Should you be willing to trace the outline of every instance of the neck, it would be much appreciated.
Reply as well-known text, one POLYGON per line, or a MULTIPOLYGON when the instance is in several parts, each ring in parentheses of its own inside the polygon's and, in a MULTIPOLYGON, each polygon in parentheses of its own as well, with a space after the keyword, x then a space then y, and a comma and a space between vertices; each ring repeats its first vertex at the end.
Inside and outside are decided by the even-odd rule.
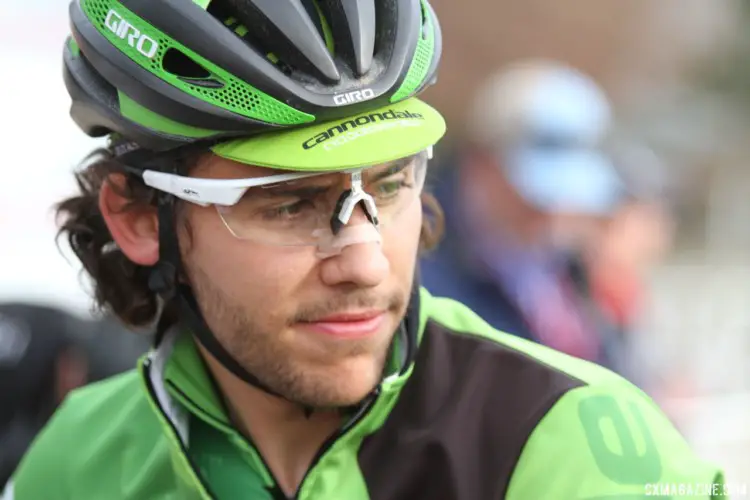
POLYGON ((340 413, 335 411, 316 412, 310 415, 306 414, 305 409, 299 405, 271 395, 242 381, 226 369, 207 352, 200 348, 203 356, 224 397, 230 417, 236 428, 253 442, 282 490, 290 497, 294 494, 311 465, 315 456, 327 438, 340 427, 342 419, 340 413))

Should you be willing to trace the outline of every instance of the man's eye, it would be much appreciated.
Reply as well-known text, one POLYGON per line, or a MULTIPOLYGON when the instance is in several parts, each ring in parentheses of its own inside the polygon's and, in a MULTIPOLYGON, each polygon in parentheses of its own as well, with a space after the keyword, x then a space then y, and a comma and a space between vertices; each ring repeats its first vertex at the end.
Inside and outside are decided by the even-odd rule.
POLYGON ((300 215, 304 211, 313 207, 313 204, 308 200, 300 200, 282 205, 263 211, 263 218, 267 220, 277 220, 292 219, 300 215))
POLYGON ((407 188, 407 189, 413 187, 410 183, 407 182, 406 178, 402 176, 399 176, 395 178, 389 178, 378 181, 372 189, 373 193, 377 198, 386 199, 392 197, 397 196, 402 189, 407 188))

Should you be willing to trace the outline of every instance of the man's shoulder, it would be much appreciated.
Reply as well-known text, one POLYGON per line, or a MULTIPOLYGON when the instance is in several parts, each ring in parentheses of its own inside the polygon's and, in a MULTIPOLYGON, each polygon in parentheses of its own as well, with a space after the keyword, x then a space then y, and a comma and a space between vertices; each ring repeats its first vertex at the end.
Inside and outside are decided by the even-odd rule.
POLYGON ((685 440, 649 396, 619 375, 601 366, 495 330, 465 306, 449 299, 429 297, 424 344, 452 378, 451 385, 462 384, 461 391, 473 394, 473 405, 495 422, 499 429, 484 429, 482 435, 491 447, 493 442, 514 450, 513 470, 508 472, 508 498, 546 498, 552 495, 568 498, 608 498, 607 495, 645 494, 644 485, 673 482, 709 484, 722 481, 720 469, 698 458, 685 440))
POLYGON ((83 387, 71 392, 55 413, 42 432, 47 438, 44 444, 48 446, 55 446, 58 440, 74 439, 77 443, 76 448, 80 450, 100 440, 88 438, 105 434, 112 438, 117 434, 127 433, 139 426, 149 410, 140 376, 136 371, 132 370, 83 387))
POLYGON ((140 377, 136 370, 131 370, 79 388, 69 393, 57 410, 45 428, 61 434, 73 432, 80 436, 94 430, 101 425, 106 425, 110 430, 118 423, 125 423, 124 415, 132 416, 133 411, 141 410, 146 402, 140 377))
POLYGON ((149 404, 139 374, 133 370, 76 390, 69 395, 33 443, 13 477, 16 498, 70 498, 93 493, 106 484, 119 484, 130 475, 137 474, 148 460, 155 460, 164 447, 160 438, 163 434, 160 424, 149 404))
POLYGON ((514 444, 519 453, 526 440, 550 412, 559 413, 560 401, 569 393, 584 393, 598 387, 614 390, 619 394, 639 391, 621 377, 608 369, 539 344, 495 329, 466 306, 452 299, 435 297, 425 294, 426 314, 424 331, 420 346, 420 364, 417 371, 417 379, 433 370, 439 370, 439 374, 430 374, 421 386, 430 398, 441 399, 441 386, 445 393, 463 393, 472 395, 463 399, 465 405, 481 409, 485 415, 492 415, 501 429, 495 440, 510 449, 508 441, 518 439, 514 444))
POLYGON ((106 408, 109 404, 143 399, 143 385, 140 375, 136 369, 133 369, 93 383, 72 391, 66 399, 64 406, 65 411, 78 411, 82 412, 106 408))
POLYGON ((532 341, 495 329, 467 306, 450 298, 431 296, 426 290, 422 296, 426 309, 427 330, 430 335, 446 336, 449 342, 456 344, 466 344, 467 349, 480 349, 488 355, 503 359, 507 362, 513 359, 515 368, 526 370, 533 365, 537 371, 546 373, 551 376, 550 382, 568 380, 564 385, 572 388, 584 385, 607 385, 623 380, 620 376, 605 368, 590 362, 568 355, 532 341))
POLYGON ((116 432, 127 432, 130 427, 137 426, 144 417, 150 416, 151 411, 147 400, 143 383, 137 370, 131 370, 72 391, 64 401, 47 427, 62 433, 73 432, 80 436, 99 432, 105 427, 110 434, 116 432))

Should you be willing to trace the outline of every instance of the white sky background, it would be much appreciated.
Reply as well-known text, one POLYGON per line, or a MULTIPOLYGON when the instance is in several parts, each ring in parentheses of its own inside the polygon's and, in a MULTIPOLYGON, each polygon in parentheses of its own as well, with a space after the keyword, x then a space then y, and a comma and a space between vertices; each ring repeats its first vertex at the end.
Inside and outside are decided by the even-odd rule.
POLYGON ((0 300, 31 300, 61 305, 86 315, 91 301, 82 288, 77 259, 63 257, 55 244, 55 227, 52 206, 75 189, 72 173, 77 163, 100 142, 84 135, 69 118, 69 101, 62 78, 62 48, 67 30, 67 0, 27 1, 19 4, 7 2, 0 9, 0 96, 2 151, 0 163, 0 300), (29 29, 29 19, 34 19, 33 37, 29 29))

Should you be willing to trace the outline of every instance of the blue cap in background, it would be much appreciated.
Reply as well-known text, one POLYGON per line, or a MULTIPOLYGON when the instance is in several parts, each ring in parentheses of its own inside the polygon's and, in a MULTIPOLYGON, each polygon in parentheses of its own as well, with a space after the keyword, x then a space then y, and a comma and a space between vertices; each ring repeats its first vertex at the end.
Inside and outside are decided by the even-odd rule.
POLYGON ((473 140, 497 151, 499 162, 511 184, 528 203, 543 211, 598 215, 607 215, 616 209, 623 196, 623 183, 612 161, 602 149, 602 144, 611 127, 611 109, 606 95, 592 79, 577 70, 553 62, 533 61, 514 65, 492 76, 477 95, 470 127, 473 140))

